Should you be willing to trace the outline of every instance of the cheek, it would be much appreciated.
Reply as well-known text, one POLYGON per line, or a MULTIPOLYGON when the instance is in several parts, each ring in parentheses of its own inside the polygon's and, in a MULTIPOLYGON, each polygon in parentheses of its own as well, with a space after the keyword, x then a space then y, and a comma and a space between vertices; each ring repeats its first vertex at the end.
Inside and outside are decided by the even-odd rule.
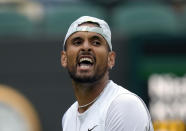
POLYGON ((68 54, 67 55, 67 65, 70 66, 76 65, 76 55, 74 53, 70 53, 68 54))
POLYGON ((102 65, 102 67, 103 67, 108 64, 108 56, 106 52, 105 53, 103 52, 97 55, 97 64, 102 65))

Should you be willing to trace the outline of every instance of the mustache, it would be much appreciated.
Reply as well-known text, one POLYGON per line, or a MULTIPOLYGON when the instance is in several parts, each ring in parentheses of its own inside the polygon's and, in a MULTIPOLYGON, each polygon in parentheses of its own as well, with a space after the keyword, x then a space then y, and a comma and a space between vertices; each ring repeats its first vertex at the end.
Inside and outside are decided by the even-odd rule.
POLYGON ((83 55, 92 55, 93 56, 94 55, 92 51, 80 51, 78 55, 78 56, 83 55))
POLYGON ((89 56, 93 58, 94 60, 95 61, 96 61, 96 57, 94 53, 89 51, 80 51, 77 56, 76 60, 78 63, 79 58, 82 56, 89 56))

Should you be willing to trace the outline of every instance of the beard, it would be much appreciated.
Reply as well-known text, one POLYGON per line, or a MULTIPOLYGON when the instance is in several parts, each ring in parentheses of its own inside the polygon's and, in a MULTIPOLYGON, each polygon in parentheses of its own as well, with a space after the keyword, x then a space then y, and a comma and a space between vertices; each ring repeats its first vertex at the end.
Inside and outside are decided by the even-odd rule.
POLYGON ((68 67, 68 72, 70 76, 75 82, 82 83, 93 83, 100 80, 102 78, 103 78, 106 73, 108 69, 108 68, 106 65, 101 71, 99 70, 95 71, 95 72, 92 76, 88 76, 84 75, 86 76, 81 76, 77 75, 75 70, 73 70, 71 71, 68 67))

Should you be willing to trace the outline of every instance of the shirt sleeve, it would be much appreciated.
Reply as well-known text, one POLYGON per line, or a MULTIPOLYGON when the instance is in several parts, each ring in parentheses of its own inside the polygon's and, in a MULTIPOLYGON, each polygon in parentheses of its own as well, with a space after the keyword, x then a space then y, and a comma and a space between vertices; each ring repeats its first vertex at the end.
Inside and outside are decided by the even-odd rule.
POLYGON ((146 107, 142 101, 137 96, 130 94, 123 94, 114 99, 109 108, 107 114, 105 124, 105 130, 108 131, 154 131, 152 125, 150 116, 146 107))

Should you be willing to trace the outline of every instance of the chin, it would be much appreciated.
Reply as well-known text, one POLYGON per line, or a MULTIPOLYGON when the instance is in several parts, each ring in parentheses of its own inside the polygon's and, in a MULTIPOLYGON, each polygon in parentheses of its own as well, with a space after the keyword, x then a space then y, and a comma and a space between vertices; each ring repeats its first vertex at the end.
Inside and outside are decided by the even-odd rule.
POLYGON ((92 83, 97 81, 96 77, 71 77, 73 80, 79 83, 92 83))
POLYGON ((85 73, 86 72, 83 73, 71 72, 68 70, 70 76, 75 82, 82 83, 93 83, 98 81, 103 78, 106 72, 106 71, 101 72, 103 73, 97 73, 99 72, 95 73, 92 72, 91 74, 91 72, 87 73, 89 72, 85 73))

